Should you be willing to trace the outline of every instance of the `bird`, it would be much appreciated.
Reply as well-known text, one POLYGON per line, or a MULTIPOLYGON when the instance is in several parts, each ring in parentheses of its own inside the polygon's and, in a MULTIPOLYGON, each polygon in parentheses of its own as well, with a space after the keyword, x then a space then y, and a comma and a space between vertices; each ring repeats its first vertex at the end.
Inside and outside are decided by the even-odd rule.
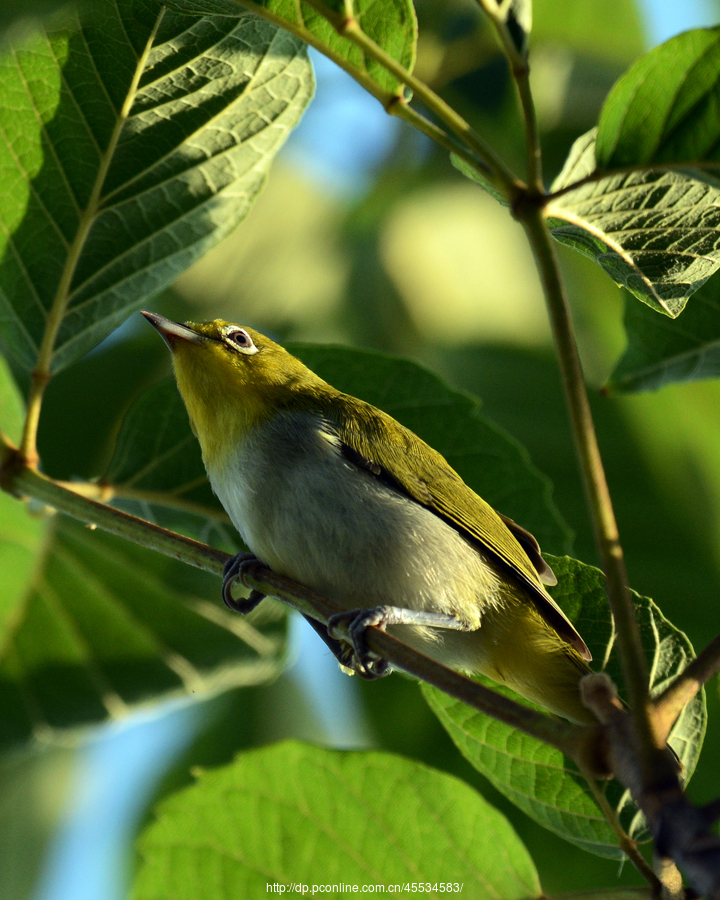
POLYGON ((546 588, 558 582, 532 534, 496 511, 464 482, 443 456, 385 412, 328 384, 280 345, 253 329, 220 320, 181 324, 149 311, 142 311, 170 348, 176 381, 213 490, 250 552, 233 557, 224 571, 223 598, 230 607, 248 612, 264 596, 255 592, 245 601, 234 601, 231 587, 249 561, 256 561, 336 602, 344 611, 327 623, 312 623, 346 668, 370 679, 387 674, 388 663, 369 654, 363 636, 368 625, 377 625, 421 652, 463 673, 483 674, 550 712, 582 725, 597 722, 581 700, 580 682, 590 671, 591 651, 546 588))

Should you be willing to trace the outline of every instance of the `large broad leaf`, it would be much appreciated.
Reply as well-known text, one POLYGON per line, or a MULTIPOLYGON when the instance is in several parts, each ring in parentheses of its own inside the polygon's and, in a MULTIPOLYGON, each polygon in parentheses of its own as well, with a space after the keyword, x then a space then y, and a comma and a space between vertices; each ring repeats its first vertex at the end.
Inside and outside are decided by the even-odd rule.
POLYGON ((633 303, 625 307, 625 327, 628 339, 628 346, 613 373, 608 385, 611 390, 630 391, 655 390, 666 384, 720 377, 720 286, 715 278, 699 290, 679 320, 673 321, 653 314, 644 307, 633 303))
MULTIPOLYGON (((425 696, 459 748, 472 764, 514 803, 540 824, 564 838, 597 855, 618 858, 622 857, 616 838, 576 767, 558 751, 449 697, 436 689, 423 684, 425 696)), ((558 585, 550 591, 587 642, 598 669, 603 667, 617 684, 621 685, 619 665, 614 648, 613 624, 604 588, 604 574, 598 570, 566 557, 549 560, 558 578, 558 585)), ((695 654, 686 636, 664 618, 652 600, 635 595, 636 610, 650 671, 653 691, 660 692, 685 666, 695 654)), ((684 710, 673 729, 670 742, 683 763, 686 780, 692 775, 700 752, 706 721, 705 697, 699 694, 684 710)), ((632 837, 638 841, 646 837, 642 818, 622 787, 614 780, 605 787, 608 799, 619 812, 621 821, 632 837)), ((509 690, 503 689, 504 693, 526 704, 509 690)), ((493 681, 482 679, 489 686, 499 689, 493 681)))
POLYGON ((36 559, 32 579, 21 607, 0 648, 0 751, 32 741, 55 739, 65 730, 124 716, 131 707, 164 695, 193 697, 233 686, 258 683, 274 676, 279 668, 284 629, 276 604, 264 604, 245 620, 224 609, 220 603, 218 580, 187 568, 138 546, 57 516, 43 556, 36 559))
POLYGON ((265 178, 272 159, 312 95, 313 78, 302 42, 249 14, 239 19, 178 16, 152 0, 98 0, 81 20, 73 16, 0 59, 0 222, 0 341, 21 367, 33 369, 46 328, 59 324, 51 370, 56 371, 83 354, 233 228, 246 215, 265 178))
POLYGON ((596 129, 592 129, 575 142, 564 168, 553 185, 553 191, 566 190, 548 205, 553 237, 596 261, 618 285, 627 289, 650 307, 671 317, 679 315, 688 299, 720 266, 720 191, 709 184, 677 172, 641 171, 594 178, 573 189, 574 184, 596 173, 595 146, 596 129))
MULTIPOLYGON (((358 396, 388 412, 446 456, 463 478, 495 507, 533 532, 543 547, 566 550, 569 534, 552 502, 550 483, 533 467, 521 446, 478 413, 477 401, 450 388, 437 377, 415 363, 372 352, 332 346, 292 344, 287 348, 337 389, 358 396)), ((206 481, 199 450, 173 379, 167 379, 142 396, 128 413, 119 434, 115 454, 103 481, 118 506, 195 537, 217 541, 223 546, 239 541, 206 481)))
MULTIPOLYGON (((290 0, 184 0, 167 0, 168 6, 182 13, 229 15, 246 8, 285 28, 324 53, 376 94, 378 90, 391 94, 397 91, 401 83, 383 67, 348 39, 340 35, 330 20, 308 3, 290 0)), ((415 60, 417 36, 417 22, 413 5, 409 0, 358 0, 348 6, 341 0, 327 0, 325 6, 329 17, 344 19, 350 10, 363 32, 391 57, 402 64, 407 71, 412 71, 415 60)))
POLYGON ((618 81, 606 100, 600 117, 597 142, 597 158, 599 169, 606 170, 622 167, 678 164, 684 167, 701 168, 718 184, 720 167, 720 29, 713 28, 692 30, 672 38, 643 57, 618 81))
POLYGON ((269 883, 309 892, 312 885, 362 887, 408 885, 396 890, 459 893, 477 900, 530 900, 541 895, 537 873, 528 852, 506 819, 465 783, 419 763, 385 753, 338 751, 289 742, 239 755, 232 764, 200 775, 197 783, 165 801, 158 809, 157 820, 143 832, 139 844, 142 861, 132 893, 133 900, 226 900, 263 896, 269 883))

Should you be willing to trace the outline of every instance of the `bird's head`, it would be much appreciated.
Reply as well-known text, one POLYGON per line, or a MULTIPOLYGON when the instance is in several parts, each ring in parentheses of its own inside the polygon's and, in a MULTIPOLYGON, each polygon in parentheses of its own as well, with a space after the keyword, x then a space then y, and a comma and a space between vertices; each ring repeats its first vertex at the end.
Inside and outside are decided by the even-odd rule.
POLYGON ((303 391, 324 383, 302 363, 279 345, 253 329, 219 320, 202 323, 179 324, 155 313, 142 311, 144 315, 160 334, 171 351, 177 384, 187 409, 192 427, 200 442, 207 465, 222 464, 225 458, 252 429, 282 409, 292 408, 303 391))

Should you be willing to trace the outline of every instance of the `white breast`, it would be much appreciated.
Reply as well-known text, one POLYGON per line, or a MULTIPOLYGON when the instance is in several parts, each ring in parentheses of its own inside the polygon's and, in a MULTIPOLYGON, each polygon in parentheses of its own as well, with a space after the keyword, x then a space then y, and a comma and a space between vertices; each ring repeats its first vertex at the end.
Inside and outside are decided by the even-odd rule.
POLYGON ((493 566, 454 529, 427 509, 404 496, 343 458, 338 440, 327 425, 310 414, 280 414, 246 440, 223 471, 209 471, 212 486, 250 550, 269 567, 339 602, 344 608, 367 607, 383 604, 459 615, 471 628, 479 627, 482 604, 498 602, 503 580, 493 566))

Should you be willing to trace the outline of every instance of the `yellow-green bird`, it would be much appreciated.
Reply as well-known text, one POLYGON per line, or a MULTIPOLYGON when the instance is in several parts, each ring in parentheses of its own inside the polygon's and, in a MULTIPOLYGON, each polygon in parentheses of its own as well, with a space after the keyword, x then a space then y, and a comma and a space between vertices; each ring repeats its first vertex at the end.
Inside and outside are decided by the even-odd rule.
MULTIPOLYGON (((369 659, 361 636, 367 624, 377 624, 422 652, 461 671, 482 673, 551 711, 581 724, 595 721, 581 702, 579 684, 591 658, 586 644, 543 586, 557 583, 532 535, 495 511, 471 490, 441 455, 386 413, 329 385, 279 345, 254 330, 222 321, 181 325, 156 314, 143 312, 171 349, 175 374, 213 489, 251 552, 265 565, 331 599, 348 611, 354 650, 338 656, 366 678, 385 673, 385 664, 369 659)), ((227 568, 222 592, 227 604, 236 607, 229 591, 246 558, 240 555, 236 564, 227 568)), ((336 650, 341 649, 331 629, 325 640, 336 650)))

